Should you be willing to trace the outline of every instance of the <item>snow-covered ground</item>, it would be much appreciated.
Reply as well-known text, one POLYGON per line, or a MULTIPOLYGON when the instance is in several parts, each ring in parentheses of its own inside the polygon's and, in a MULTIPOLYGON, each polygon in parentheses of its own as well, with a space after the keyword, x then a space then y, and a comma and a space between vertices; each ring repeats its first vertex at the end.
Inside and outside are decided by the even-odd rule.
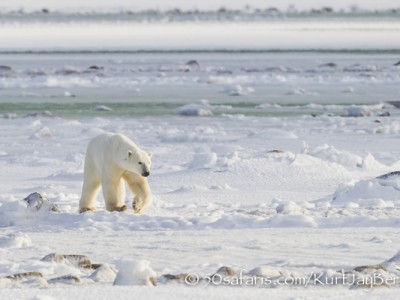
POLYGON ((1 294, 19 298, 54 299, 61 293, 67 298, 101 298, 110 293, 124 300, 133 291, 142 296, 156 297, 174 292, 177 299, 190 296, 222 298, 257 297, 264 295, 286 298, 290 295, 315 296, 338 294, 360 296, 367 294, 378 297, 394 295, 397 291, 395 284, 387 283, 388 289, 371 291, 348 282, 332 286, 328 283, 342 270, 360 278, 376 271, 389 280, 398 275, 397 256, 392 262, 387 261, 398 252, 399 200, 400 176, 396 173, 380 178, 375 177, 400 169, 398 135, 400 130, 398 116, 386 117, 370 116, 357 118, 340 116, 259 117, 227 115, 212 117, 152 117, 132 119, 107 117, 100 115, 92 119, 67 119, 55 117, 31 117, 0 120, 2 131, 0 142, 2 175, 0 217, 0 273, 2 277, 27 272, 41 272, 43 277, 17 280, 1 279, 1 294), (154 206, 145 215, 134 215, 132 211, 121 213, 106 212, 100 195, 97 212, 77 214, 81 186, 85 148, 91 137, 105 131, 124 133, 154 153, 152 174, 149 178, 155 197, 154 206), (328 286, 276 284, 277 290, 260 291, 260 284, 239 289, 209 287, 205 278, 193 289, 182 280, 166 280, 164 274, 192 274, 203 278, 215 273, 222 266, 232 267, 239 276, 273 278, 301 278, 323 273, 328 286), (148 266, 156 275, 157 287, 138 287, 133 290, 112 285, 119 267, 136 263, 148 266), (85 255, 94 263, 104 264, 99 270, 80 268, 67 260, 59 262, 39 261, 49 253, 85 255), (44 198, 57 205, 60 212, 29 209, 23 199, 33 192, 39 192, 44 198), (383 269, 371 269, 351 273, 355 267, 381 265, 383 269), (56 279, 67 274, 73 277, 56 279))

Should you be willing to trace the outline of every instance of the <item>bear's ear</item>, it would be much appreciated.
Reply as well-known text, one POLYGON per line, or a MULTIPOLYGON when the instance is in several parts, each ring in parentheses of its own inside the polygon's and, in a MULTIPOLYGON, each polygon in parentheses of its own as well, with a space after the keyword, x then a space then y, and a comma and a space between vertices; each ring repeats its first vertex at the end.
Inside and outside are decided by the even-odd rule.
POLYGON ((150 158, 151 158, 153 154, 151 152, 147 152, 147 153, 149 157, 150 158))
POLYGON ((127 157, 130 158, 137 152, 133 150, 128 150, 127 153, 127 157))

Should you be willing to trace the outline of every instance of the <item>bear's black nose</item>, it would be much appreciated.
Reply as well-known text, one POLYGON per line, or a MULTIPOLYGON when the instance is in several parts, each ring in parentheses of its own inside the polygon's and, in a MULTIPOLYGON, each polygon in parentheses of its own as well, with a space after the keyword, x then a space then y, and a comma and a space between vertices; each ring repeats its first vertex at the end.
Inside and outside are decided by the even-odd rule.
POLYGON ((143 172, 142 175, 144 177, 148 177, 150 174, 150 172, 146 171, 147 172, 143 172))

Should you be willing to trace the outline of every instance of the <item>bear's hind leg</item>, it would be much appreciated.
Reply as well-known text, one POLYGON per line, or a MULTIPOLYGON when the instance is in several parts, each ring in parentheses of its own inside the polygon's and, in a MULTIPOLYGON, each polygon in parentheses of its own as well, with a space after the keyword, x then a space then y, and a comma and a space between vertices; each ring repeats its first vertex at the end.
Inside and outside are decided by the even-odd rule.
POLYGON ((94 177, 90 177, 85 175, 83 185, 81 198, 79 204, 79 213, 83 213, 87 211, 92 211, 96 210, 96 206, 95 204, 97 195, 99 191, 101 183, 99 179, 94 177))
POLYGON ((120 181, 104 184, 103 185, 103 193, 107 211, 123 211, 127 210, 127 206, 125 204, 124 206, 125 194, 125 187, 124 182, 121 177, 120 181))

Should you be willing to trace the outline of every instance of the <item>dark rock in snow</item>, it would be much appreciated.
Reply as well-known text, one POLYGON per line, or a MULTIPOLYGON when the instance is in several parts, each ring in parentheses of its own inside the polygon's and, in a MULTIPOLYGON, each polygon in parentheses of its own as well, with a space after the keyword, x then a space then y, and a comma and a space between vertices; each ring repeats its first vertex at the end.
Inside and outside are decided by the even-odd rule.
POLYGON ((105 68, 100 66, 94 65, 91 66, 87 69, 90 70, 102 70, 105 68))
POLYGON ((394 171, 392 172, 378 176, 378 177, 375 178, 379 179, 388 179, 390 177, 396 176, 400 176, 400 171, 394 171))
POLYGON ((42 197, 42 195, 36 192, 29 194, 26 198, 22 199, 27 203, 27 208, 38 211, 47 211, 60 212, 59 208, 56 204, 52 203, 48 200, 42 197))
POLYGON ((325 67, 336 68, 337 66, 337 64, 335 63, 330 62, 328 63, 327 63, 319 65, 319 67, 325 67))
POLYGON ((81 281, 79 277, 71 275, 66 275, 62 276, 54 278, 48 280, 48 283, 55 283, 72 284, 77 284, 81 283, 81 281))
POLYGON ((11 280, 28 280, 34 278, 43 278, 43 274, 39 272, 24 272, 26 273, 21 273, 8 276, 4 277, 11 280))
POLYGON ((362 273, 368 271, 383 271, 387 272, 387 270, 384 266, 380 265, 366 265, 364 266, 360 266, 353 269, 354 271, 362 273))
MULTIPOLYGON (((40 260, 43 261, 53 261, 59 263, 69 263, 76 267, 87 269, 91 269, 94 267, 93 266, 90 260, 87 256, 83 255, 68 255, 52 253, 47 255, 40 260)), ((96 267, 99 267, 101 265, 95 264, 96 267)))
POLYGON ((47 111, 39 112, 29 113, 24 116, 25 117, 50 117, 50 118, 54 117, 53 113, 50 113, 52 112, 45 110, 47 111))

